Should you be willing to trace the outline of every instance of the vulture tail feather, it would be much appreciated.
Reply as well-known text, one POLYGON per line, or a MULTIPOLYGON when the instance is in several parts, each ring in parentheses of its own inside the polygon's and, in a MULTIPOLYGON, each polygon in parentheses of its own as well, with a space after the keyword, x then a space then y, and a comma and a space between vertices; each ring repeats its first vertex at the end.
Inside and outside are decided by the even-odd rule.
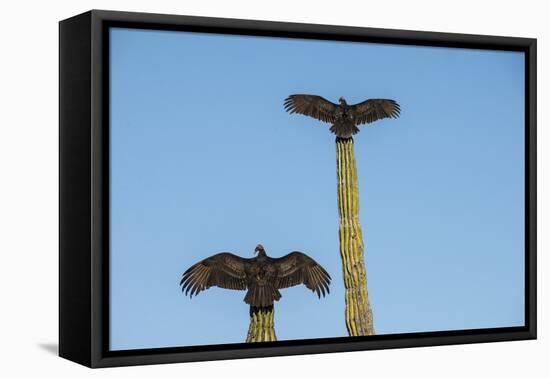
POLYGON ((244 302, 252 306, 261 307, 265 307, 273 305, 273 301, 278 301, 281 297, 280 291, 271 285, 255 285, 250 287, 245 296, 244 302))

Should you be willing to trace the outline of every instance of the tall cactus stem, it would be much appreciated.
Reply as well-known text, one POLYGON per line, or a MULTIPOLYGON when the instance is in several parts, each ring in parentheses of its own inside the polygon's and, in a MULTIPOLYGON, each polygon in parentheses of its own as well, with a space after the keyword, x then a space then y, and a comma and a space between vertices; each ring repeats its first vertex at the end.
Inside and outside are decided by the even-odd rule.
POLYGON ((248 343, 256 342, 277 341, 274 326, 274 306, 260 307, 250 306, 250 323, 246 341, 248 343))
POLYGON ((347 329, 350 336, 357 336, 374 335, 373 317, 367 289, 367 279, 364 256, 364 246, 359 218, 359 194, 353 138, 336 138, 337 162, 337 187, 338 197, 340 253, 342 260, 345 289, 345 316, 347 329))

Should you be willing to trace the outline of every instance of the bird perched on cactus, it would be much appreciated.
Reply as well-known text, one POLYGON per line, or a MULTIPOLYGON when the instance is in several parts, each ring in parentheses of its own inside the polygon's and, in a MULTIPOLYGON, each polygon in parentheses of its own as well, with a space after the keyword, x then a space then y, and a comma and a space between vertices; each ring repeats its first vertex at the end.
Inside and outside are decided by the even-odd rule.
POLYGON ((336 158, 338 211, 340 220, 339 228, 340 250, 344 278, 346 305, 345 309, 346 325, 350 336, 362 336, 375 334, 372 311, 367 290, 367 279, 364 258, 364 246, 359 218, 359 192, 353 136, 359 132, 358 126, 385 118, 397 118, 400 114, 400 106, 396 101, 389 99, 370 99, 350 106, 344 98, 340 97, 338 105, 331 102, 320 96, 304 94, 294 94, 287 97, 284 102, 284 107, 287 112, 307 115, 320 121, 332 124, 330 131, 336 135, 336 158))
POLYGON ((320 96, 305 94, 293 94, 286 98, 284 104, 285 110, 290 113, 297 113, 309 116, 321 121, 332 124, 330 131, 340 138, 347 139, 359 132, 358 125, 369 123, 385 118, 397 118, 400 113, 400 106, 396 101, 388 99, 371 99, 352 105, 348 105, 344 97, 340 97, 338 105, 331 102, 320 96))
POLYGON ((279 258, 274 258, 267 255, 263 246, 259 244, 255 247, 256 258, 243 258, 228 252, 218 253, 195 264, 185 271, 180 283, 183 291, 191 297, 213 286, 235 290, 248 290, 243 300, 253 307, 268 307, 281 298, 279 290, 301 284, 316 293, 320 297, 329 293, 330 276, 324 268, 306 254, 296 251, 279 258))

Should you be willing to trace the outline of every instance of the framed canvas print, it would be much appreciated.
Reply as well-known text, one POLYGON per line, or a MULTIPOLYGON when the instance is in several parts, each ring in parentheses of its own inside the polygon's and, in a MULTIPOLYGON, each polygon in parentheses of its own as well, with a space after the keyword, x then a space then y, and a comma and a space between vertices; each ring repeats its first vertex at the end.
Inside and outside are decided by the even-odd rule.
POLYGON ((528 339, 536 338, 536 145, 536 40, 532 39, 104 11, 91 11, 60 22, 60 356, 88 366, 98 367, 528 339))

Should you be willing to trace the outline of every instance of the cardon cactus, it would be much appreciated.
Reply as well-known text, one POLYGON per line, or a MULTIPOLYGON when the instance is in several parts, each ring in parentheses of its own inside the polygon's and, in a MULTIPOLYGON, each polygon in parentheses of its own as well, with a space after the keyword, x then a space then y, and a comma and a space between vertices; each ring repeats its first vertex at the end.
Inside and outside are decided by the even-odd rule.
POLYGON ((345 311, 346 325, 350 336, 374 335, 373 317, 368 295, 366 270, 364 259, 364 246, 359 218, 359 194, 353 138, 336 138, 337 160, 337 183, 339 218, 339 230, 340 254, 342 259, 345 288, 345 311))
POLYGON ((258 307, 250 306, 250 323, 246 341, 248 343, 256 342, 275 341, 277 340, 274 328, 274 306, 264 307, 258 307))

